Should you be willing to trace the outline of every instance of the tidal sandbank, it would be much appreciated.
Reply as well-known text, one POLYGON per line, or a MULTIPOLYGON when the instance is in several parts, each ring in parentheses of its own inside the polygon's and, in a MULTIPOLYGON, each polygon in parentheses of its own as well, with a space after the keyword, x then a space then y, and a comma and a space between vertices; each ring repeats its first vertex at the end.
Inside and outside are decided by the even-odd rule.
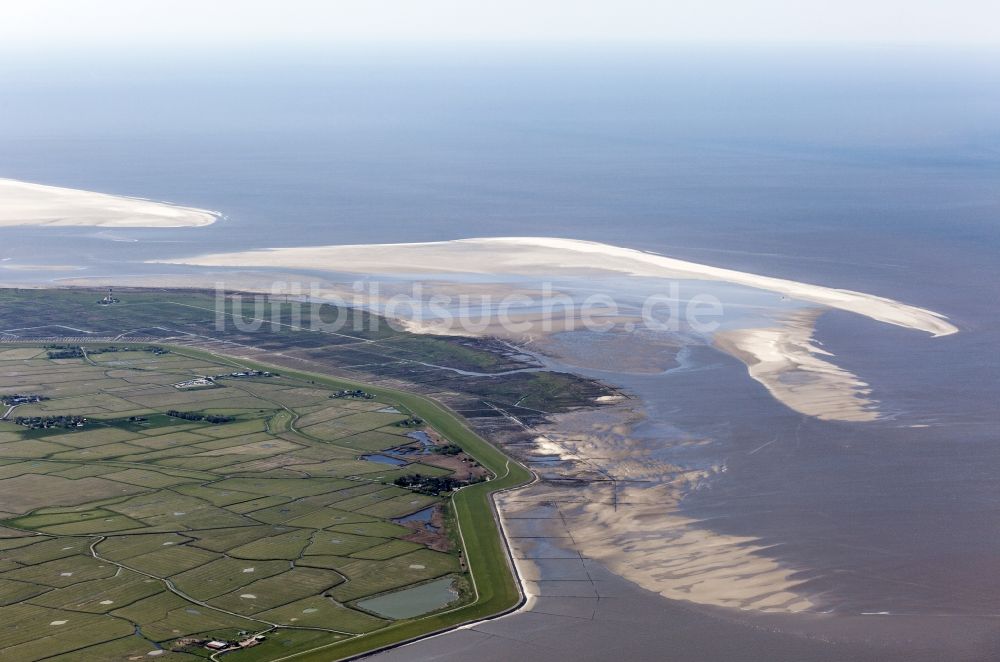
POLYGON ((21 226, 86 226, 124 228, 170 228, 206 226, 216 222, 220 216, 217 212, 142 199, 32 183, 9 179, 0 179, 0 227, 21 226))
POLYGON ((684 261, 652 253, 595 242, 547 237, 498 237, 422 243, 346 245, 284 248, 211 254, 151 262, 213 267, 274 267, 384 275, 433 274, 515 275, 548 277, 612 275, 655 278, 718 281, 774 292, 789 298, 855 313, 883 322, 940 336, 954 334, 959 330, 940 313, 870 294, 754 274, 684 261))

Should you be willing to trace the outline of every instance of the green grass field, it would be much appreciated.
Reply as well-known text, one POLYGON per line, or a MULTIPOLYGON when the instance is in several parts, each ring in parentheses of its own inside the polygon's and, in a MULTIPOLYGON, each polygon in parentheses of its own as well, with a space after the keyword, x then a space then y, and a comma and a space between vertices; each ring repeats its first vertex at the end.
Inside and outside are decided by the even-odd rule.
POLYGON ((0 657, 27 661, 60 654, 66 659, 123 660, 156 649, 164 659, 201 659, 208 655, 199 642, 213 638, 235 639, 239 631, 266 632, 269 639, 259 647, 225 655, 232 660, 298 659, 324 661, 346 657, 504 611, 520 599, 493 513, 490 493, 527 482, 529 473, 472 432, 456 414, 423 397, 240 361, 241 367, 281 372, 275 378, 220 379, 216 388, 190 391, 173 387, 198 375, 231 373, 234 360, 185 348, 158 355, 140 351, 97 353, 91 358, 50 360, 39 348, 10 346, 0 350, 0 394, 31 393, 47 396, 43 402, 18 407, 15 415, 87 417, 83 428, 33 429, 0 421, 0 493, 5 536, 0 542, 0 657), (441 497, 420 494, 392 484, 405 473, 447 475, 449 470, 417 464, 399 467, 362 458, 410 442, 397 422, 418 415, 446 441, 458 445, 493 476, 441 497), (454 577, 463 588, 458 603, 430 606, 424 615, 394 622, 363 611, 356 602, 442 577, 454 577), (394 519, 436 504, 449 510, 450 529, 438 531, 434 550, 394 519), (335 391, 358 387, 376 395, 374 401, 330 398, 335 391), (228 417, 220 422, 189 419, 213 414, 228 417))

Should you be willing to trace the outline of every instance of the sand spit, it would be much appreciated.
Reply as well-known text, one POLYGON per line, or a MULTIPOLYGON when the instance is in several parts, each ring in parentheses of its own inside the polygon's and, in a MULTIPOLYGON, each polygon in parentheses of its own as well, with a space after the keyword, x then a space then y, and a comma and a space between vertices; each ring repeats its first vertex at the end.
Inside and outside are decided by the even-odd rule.
POLYGON ((815 318, 820 311, 805 311, 773 327, 739 329, 717 333, 714 337, 715 346, 737 358, 747 365, 750 376, 764 386, 774 398, 796 411, 819 419, 864 422, 879 419, 875 402, 869 398, 870 390, 857 376, 825 359, 834 355, 817 346, 813 340, 815 318))
POLYGON ((0 178, 0 227, 17 226, 90 226, 123 228, 134 227, 166 228, 206 226, 215 222, 221 216, 216 212, 141 199, 30 183, 0 178))
POLYGON ((595 242, 568 239, 536 237, 503 237, 470 239, 440 242, 283 248, 232 253, 220 253, 157 262, 220 267, 277 267, 379 275, 428 274, 521 275, 546 277, 596 275, 619 275, 654 278, 720 281, 775 292, 785 297, 852 312, 883 322, 942 336, 954 334, 959 330, 939 313, 870 294, 798 282, 688 262, 652 253, 595 242))

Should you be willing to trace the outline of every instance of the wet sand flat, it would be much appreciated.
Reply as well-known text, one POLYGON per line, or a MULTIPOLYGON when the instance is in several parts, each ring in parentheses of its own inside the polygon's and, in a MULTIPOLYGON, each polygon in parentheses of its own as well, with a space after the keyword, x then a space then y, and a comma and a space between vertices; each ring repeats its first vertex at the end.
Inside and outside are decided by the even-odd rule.
MULTIPOLYGON (((930 642, 868 644, 840 639, 836 642, 779 630, 781 622, 736 622, 726 612, 695 609, 647 591, 607 570, 604 566, 574 549, 563 519, 551 516, 556 508, 546 499, 535 509, 529 489, 504 506, 508 524, 524 517, 546 521, 553 538, 512 538, 512 547, 522 569, 534 567, 546 581, 525 583, 531 594, 527 607, 515 614, 440 635, 367 658, 381 662, 457 661, 472 659, 501 662, 513 659, 538 662, 624 659, 675 662, 735 661, 812 662, 940 662, 945 653, 930 642), (564 558, 538 561, 538 548, 561 548, 564 558)), ((983 651, 998 645, 989 637, 989 624, 979 624, 962 651, 949 644, 948 660, 984 660, 983 651)), ((814 623, 814 631, 824 624, 814 623)))

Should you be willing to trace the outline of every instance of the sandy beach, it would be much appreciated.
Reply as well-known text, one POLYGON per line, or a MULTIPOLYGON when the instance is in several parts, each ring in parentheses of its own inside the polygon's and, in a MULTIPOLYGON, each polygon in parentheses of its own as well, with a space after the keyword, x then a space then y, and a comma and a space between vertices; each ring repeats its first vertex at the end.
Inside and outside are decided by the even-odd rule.
POLYGON ((0 227, 19 226, 88 226, 122 228, 170 228, 207 226, 217 221, 221 214, 211 211, 136 198, 31 183, 8 179, 0 179, 0 227))

